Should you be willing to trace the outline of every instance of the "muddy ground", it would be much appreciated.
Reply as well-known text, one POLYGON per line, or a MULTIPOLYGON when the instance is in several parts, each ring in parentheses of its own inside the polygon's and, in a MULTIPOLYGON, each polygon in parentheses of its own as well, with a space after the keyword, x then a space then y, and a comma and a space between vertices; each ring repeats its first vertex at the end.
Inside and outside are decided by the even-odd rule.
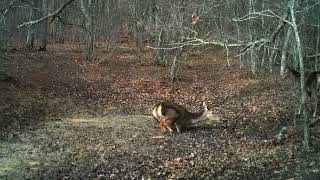
POLYGON ((14 79, 0 82, 0 128, 1 132, 0 155, 0 178, 16 179, 124 179, 175 179, 179 178, 216 179, 320 179, 320 156, 319 149, 320 139, 319 124, 311 127, 312 152, 308 153, 303 152, 301 123, 299 117, 294 115, 298 105, 297 87, 292 78, 280 79, 276 67, 273 73, 261 70, 256 76, 244 69, 240 69, 236 59, 231 61, 231 66, 226 66, 223 50, 218 48, 188 52, 188 58, 181 63, 179 70, 179 81, 169 82, 167 77, 169 68, 155 65, 152 58, 153 51, 145 48, 137 54, 137 49, 127 44, 121 44, 110 59, 102 61, 108 51, 103 44, 98 45, 97 54, 99 58, 94 61, 85 60, 78 45, 65 43, 49 45, 47 53, 22 49, 16 49, 1 53, 1 68, 14 79), (223 118, 220 122, 205 122, 188 127, 183 133, 162 134, 159 127, 152 118, 150 112, 153 105, 162 100, 172 100, 187 107, 191 111, 199 111, 204 100, 214 112, 223 118), (280 143, 276 142, 276 136, 283 127, 287 127, 280 143), (292 128, 294 120, 297 120, 297 128, 292 128))

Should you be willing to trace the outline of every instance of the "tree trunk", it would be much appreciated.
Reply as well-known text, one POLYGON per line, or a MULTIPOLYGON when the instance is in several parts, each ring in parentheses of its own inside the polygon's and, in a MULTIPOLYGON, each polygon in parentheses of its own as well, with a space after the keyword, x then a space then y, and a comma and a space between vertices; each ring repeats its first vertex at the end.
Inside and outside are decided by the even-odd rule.
POLYGON ((93 2, 92 0, 88 0, 86 3, 84 0, 81 0, 81 9, 85 17, 86 34, 85 41, 85 55, 86 59, 90 59, 91 56, 93 52, 94 38, 95 40, 94 31, 94 27, 93 22, 94 18, 93 11, 93 2))
POLYGON ((275 53, 276 49, 275 51, 276 45, 276 43, 275 43, 272 50, 269 50, 269 71, 272 72, 273 70, 272 66, 273 68, 273 62, 276 52, 275 53))
MULTIPOLYGON (((254 51, 252 48, 249 52, 250 66, 251 72, 254 74, 256 74, 256 58, 254 56, 254 51)), ((254 28, 250 28, 254 26, 254 22, 252 21, 250 21, 248 29, 249 34, 250 38, 250 41, 253 41, 254 37, 253 38, 253 34, 255 34, 254 28)), ((249 3, 249 13, 254 13, 255 11, 254 6, 255 4, 253 0, 250 0, 249 3)))
POLYGON ((261 67, 265 67, 264 66, 266 55, 267 53, 268 55, 268 50, 264 45, 263 49, 263 53, 261 61, 261 67))
POLYGON ((64 43, 64 38, 65 38, 64 34, 65 30, 65 26, 63 22, 67 18, 64 12, 62 13, 61 14, 61 19, 58 24, 57 34, 58 38, 57 36, 58 40, 58 43, 64 43))
POLYGON ((309 122, 309 118, 308 114, 306 110, 306 93, 304 75, 303 77, 304 71, 304 64, 303 60, 301 43, 299 35, 299 33, 294 12, 295 0, 290 0, 288 4, 290 11, 292 21, 291 23, 295 37, 296 42, 297 52, 299 60, 300 68, 301 80, 300 78, 301 88, 301 109, 304 116, 304 147, 306 151, 310 151, 310 141, 309 122))
MULTIPOLYGON (((168 64, 166 57, 166 51, 163 49, 156 49, 155 60, 156 64, 163 66, 167 66, 168 64)), ((164 30, 161 30, 158 36, 156 47, 160 48, 164 44, 165 34, 166 34, 164 30)))
MULTIPOLYGON (((317 36, 316 49, 316 54, 320 53, 319 52, 320 37, 320 21, 318 18, 317 36)), ((316 57, 315 70, 318 70, 318 66, 319 56, 317 55, 316 57)))
MULTIPOLYGON (((45 20, 41 23, 40 44, 39 51, 46 51, 47 43, 47 37, 48 25, 47 20, 45 20)), ((42 0, 42 16, 46 16, 48 13, 48 1, 46 0, 42 0)))
POLYGON ((179 60, 181 57, 183 52, 183 48, 179 48, 181 49, 178 49, 174 57, 172 65, 170 71, 170 79, 173 83, 173 81, 178 79, 178 74, 179 66, 178 68, 179 64, 179 60))
POLYGON ((288 47, 288 43, 290 39, 291 33, 291 27, 288 27, 288 29, 285 39, 282 51, 281 60, 281 65, 280 76, 282 76, 283 77, 285 72, 286 66, 286 58, 288 47))
MULTIPOLYGON (((27 37, 27 45, 29 48, 33 48, 34 47, 35 33, 35 28, 36 27, 32 26, 28 28, 27 37)), ((34 9, 34 7, 35 3, 33 3, 31 7, 30 5, 29 20, 30 21, 32 20, 35 19, 35 15, 36 13, 34 9)))

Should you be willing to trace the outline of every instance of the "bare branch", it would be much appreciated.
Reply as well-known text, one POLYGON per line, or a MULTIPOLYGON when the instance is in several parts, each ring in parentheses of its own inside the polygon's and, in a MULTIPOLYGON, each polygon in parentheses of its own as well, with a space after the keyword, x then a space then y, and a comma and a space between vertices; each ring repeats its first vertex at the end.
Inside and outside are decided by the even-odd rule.
POLYGON ((316 3, 312 5, 307 7, 300 11, 295 11, 298 13, 307 11, 315 7, 315 6, 320 4, 320 2, 316 2, 316 3))
MULTIPOLYGON (((244 16, 240 18, 233 18, 232 21, 237 22, 244 21, 256 18, 259 18, 261 16, 271 17, 275 17, 291 25, 291 22, 286 19, 286 17, 280 16, 273 12, 274 11, 268 10, 263 10, 265 11, 251 13, 244 16)), ((287 15, 287 12, 286 14, 287 15)))
POLYGON ((53 19, 60 13, 75 0, 69 0, 58 9, 53 13, 47 15, 37 20, 26 22, 23 23, 18 26, 18 28, 27 27, 29 27, 36 24, 41 22, 47 19, 52 17, 53 19))
POLYGON ((317 54, 316 54, 305 56, 307 58, 311 58, 320 57, 320 53, 319 53, 317 54))
POLYGON ((196 38, 192 38, 192 40, 180 43, 171 44, 167 44, 174 47, 161 47, 157 48, 149 46, 147 46, 147 48, 156 49, 171 50, 181 48, 187 46, 191 46, 208 45, 214 45, 224 47, 253 47, 257 45, 258 44, 264 44, 270 42, 272 42, 268 39, 264 38, 251 42, 245 43, 228 43, 220 41, 206 41, 202 39, 196 38))
MULTIPOLYGON (((261 12, 252 13, 245 16, 236 20, 232 19, 235 21, 240 21, 249 19, 254 18, 256 18, 262 15, 266 15, 270 17, 275 17, 279 19, 278 25, 277 26, 271 34, 267 37, 259 39, 249 42, 236 41, 235 43, 230 43, 226 41, 222 41, 208 40, 195 37, 189 38, 185 38, 183 39, 187 41, 182 42, 165 45, 164 47, 153 47, 147 46, 147 48, 155 49, 170 50, 181 48, 187 46, 211 45, 220 46, 225 48, 236 47, 241 47, 245 48, 242 51, 241 55, 246 53, 249 50, 255 47, 259 48, 267 44, 267 43, 271 43, 274 42, 274 41, 285 25, 288 24, 292 26, 292 22, 288 21, 289 10, 285 11, 285 12, 282 16, 276 15, 273 11, 269 10, 265 10, 261 12), (255 15, 255 17, 250 16, 255 15)), ((190 29, 186 28, 184 28, 188 30, 190 29)))
POLYGON ((0 23, 2 23, 5 17, 9 10, 13 5, 16 0, 12 0, 9 5, 5 10, 3 14, 0 16, 2 16, 0 20, 0 23))

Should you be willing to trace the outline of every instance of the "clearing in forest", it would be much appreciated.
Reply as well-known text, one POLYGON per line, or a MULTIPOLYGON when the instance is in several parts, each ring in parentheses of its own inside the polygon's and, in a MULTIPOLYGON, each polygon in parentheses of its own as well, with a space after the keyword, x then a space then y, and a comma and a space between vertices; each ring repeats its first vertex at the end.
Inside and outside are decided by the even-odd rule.
MULTIPOLYGON (((315 151, 305 158, 302 148, 302 131, 288 127, 293 125, 294 114, 299 100, 296 96, 296 88, 290 79, 283 79, 261 72, 256 76, 238 68, 238 64, 235 60, 231 61, 231 66, 226 66, 222 49, 214 48, 201 53, 196 51, 192 52, 179 68, 179 81, 169 82, 167 78, 169 68, 156 66, 151 57, 154 51, 146 49, 138 56, 132 50, 115 52, 110 60, 98 64, 83 59, 81 54, 73 44, 50 44, 47 52, 35 52, 19 49, 14 52, 5 52, 1 60, 8 73, 14 77, 15 81, 0 81, 0 119, 1 123, 0 178, 16 177, 31 178, 51 177, 55 179, 70 178, 98 179, 143 178, 210 178, 221 179, 233 177, 240 179, 247 178, 278 178, 283 179, 295 177, 306 178, 319 177, 319 151, 315 151), (182 133, 162 134, 158 125, 151 116, 151 109, 154 104, 163 100, 173 100, 185 106, 190 111, 200 111, 202 101, 206 101, 209 107, 223 118, 218 122, 205 122, 189 127, 182 133), (275 143, 275 137, 284 126, 288 126, 282 144, 275 143)), ((319 129, 315 127, 310 130, 315 148, 319 143, 319 129)), ((97 52, 101 54, 106 50, 102 48, 97 52)))

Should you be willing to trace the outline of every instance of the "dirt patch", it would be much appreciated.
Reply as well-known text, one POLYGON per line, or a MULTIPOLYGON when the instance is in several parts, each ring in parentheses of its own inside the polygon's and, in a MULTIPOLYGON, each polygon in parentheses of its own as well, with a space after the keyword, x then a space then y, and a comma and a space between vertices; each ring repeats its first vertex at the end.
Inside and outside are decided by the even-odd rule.
POLYGON ((64 177, 60 174, 55 175, 54 170, 63 171, 70 169, 67 165, 75 166, 94 165, 90 163, 99 163, 93 161, 92 157, 99 154, 98 160, 104 160, 99 156, 110 155, 122 151, 128 151, 133 148, 137 151, 143 151, 146 147, 134 142, 145 141, 152 138, 154 136, 156 129, 151 129, 152 121, 151 117, 143 116, 115 116, 110 117, 87 119, 62 119, 58 121, 54 121, 42 123, 40 128, 30 129, 16 134, 15 142, 1 142, 1 160, 0 158, 1 166, 0 177, 32 177, 36 174, 45 177, 49 175, 49 177, 64 177), (49 174, 43 170, 49 170, 54 174, 49 174))

